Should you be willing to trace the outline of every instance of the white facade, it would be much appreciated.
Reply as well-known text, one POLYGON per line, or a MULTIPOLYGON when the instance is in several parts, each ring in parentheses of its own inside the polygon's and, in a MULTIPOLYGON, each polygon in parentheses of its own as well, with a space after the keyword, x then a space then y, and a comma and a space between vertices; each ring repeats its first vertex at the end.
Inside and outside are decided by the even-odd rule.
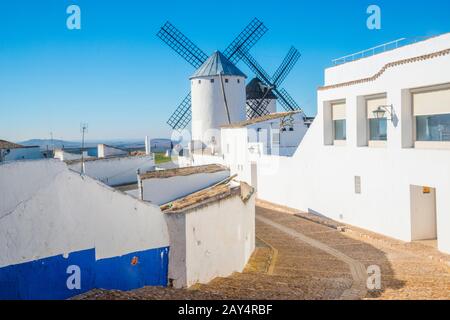
POLYGON ((180 157, 178 160, 180 166, 204 165, 214 163, 225 165, 230 168, 230 174, 237 174, 240 181, 244 181, 256 188, 255 179, 256 179, 255 162, 265 155, 277 155, 285 157, 292 156, 295 152, 308 129, 304 122, 303 117, 301 112, 284 113, 272 114, 270 119, 263 121, 250 120, 243 123, 221 128, 221 154, 214 156, 207 154, 191 154, 190 157, 180 157))
MULTIPOLYGON (((325 70, 325 87, 318 90, 318 115, 292 158, 268 157, 278 169, 274 172, 263 172, 258 166, 258 195, 262 199, 310 212, 315 212, 337 220, 364 228, 405 241, 437 238, 437 246, 442 251, 450 254, 450 149, 446 148, 446 143, 439 142, 426 149, 415 146, 415 120, 413 98, 415 92, 438 90, 450 83, 450 33, 442 36, 325 70), (383 145, 373 146, 369 144, 367 101, 373 97, 385 96, 387 106, 392 104, 394 115, 387 122, 387 139, 383 145), (332 104, 345 102, 346 139, 337 142, 334 137, 332 104), (418 220, 425 230, 426 236, 418 236, 421 232, 418 220), (436 237, 429 231, 436 228, 436 237), (424 198, 434 195, 435 200, 424 198)), ((433 108, 434 102, 430 100, 429 107, 433 108)), ((442 105, 450 111, 450 105, 442 105)))
POLYGON ((192 140, 197 141, 202 141, 205 146, 219 152, 220 146, 220 126, 224 125, 229 123, 228 116, 229 115, 231 123, 243 121, 246 119, 245 106, 246 99, 245 86, 245 78, 240 76, 210 76, 206 77, 191 78, 192 112, 192 140), (222 79, 224 91, 222 91, 222 79), (227 103, 225 106, 225 98, 227 103), (228 114, 226 106, 228 106, 228 114))
POLYGON ((228 128, 224 126, 221 130, 222 142, 222 153, 226 156, 231 152, 227 152, 231 146, 236 144, 233 140, 237 134, 232 131, 244 129, 246 138, 245 148, 247 149, 252 145, 261 143, 260 150, 263 154, 269 154, 284 156, 291 156, 293 155, 308 129, 304 123, 302 112, 287 115, 283 117, 274 118, 269 120, 252 123, 242 126, 228 128))
MULTIPOLYGON (((318 90, 318 111, 317 116, 292 157, 263 155, 257 158, 245 159, 243 151, 238 151, 237 168, 231 168, 231 175, 236 170, 241 171, 238 177, 257 186, 258 197, 262 199, 308 212, 320 214, 336 220, 370 230, 405 241, 436 239, 439 250, 450 254, 450 146, 448 141, 418 141, 417 117, 423 115, 450 114, 450 33, 370 57, 330 68, 325 71, 325 86, 318 90), (373 141, 370 123, 378 106, 383 106, 386 111, 383 120, 386 125, 386 140, 373 141)), ((243 129, 235 129, 230 138, 236 142, 230 144, 231 149, 239 149, 247 137, 243 129)), ((207 158, 208 162, 228 163, 224 157, 207 158)), ((194 164, 203 163, 204 157, 194 155, 194 164)))

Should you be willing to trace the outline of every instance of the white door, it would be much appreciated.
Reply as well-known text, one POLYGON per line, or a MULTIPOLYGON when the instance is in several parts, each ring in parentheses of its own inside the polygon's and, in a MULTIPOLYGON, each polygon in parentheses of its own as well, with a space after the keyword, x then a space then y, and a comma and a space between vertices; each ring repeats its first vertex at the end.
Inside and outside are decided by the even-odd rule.
POLYGON ((436 206, 436 190, 433 188, 422 186, 417 186, 411 185, 410 189, 411 201, 411 234, 412 240, 433 240, 437 238, 436 206))

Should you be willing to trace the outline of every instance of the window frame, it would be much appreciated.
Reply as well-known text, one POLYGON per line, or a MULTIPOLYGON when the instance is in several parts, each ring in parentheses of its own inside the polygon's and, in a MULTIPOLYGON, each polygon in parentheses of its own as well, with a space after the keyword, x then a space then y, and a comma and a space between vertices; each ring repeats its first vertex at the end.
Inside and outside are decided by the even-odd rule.
MULTIPOLYGON (((430 92, 446 90, 450 90, 450 83, 446 83, 448 84, 444 84, 414 89, 410 90, 411 99, 410 105, 411 109, 410 109, 412 120, 412 130, 413 148, 418 149, 445 149, 450 150, 450 141, 425 141, 417 140, 417 116, 415 115, 414 102, 414 94, 417 94, 430 92)), ((444 114, 450 114, 450 110, 449 113, 444 114)), ((425 114, 421 116, 426 116, 425 114)), ((432 114, 429 115, 432 116, 432 114)))

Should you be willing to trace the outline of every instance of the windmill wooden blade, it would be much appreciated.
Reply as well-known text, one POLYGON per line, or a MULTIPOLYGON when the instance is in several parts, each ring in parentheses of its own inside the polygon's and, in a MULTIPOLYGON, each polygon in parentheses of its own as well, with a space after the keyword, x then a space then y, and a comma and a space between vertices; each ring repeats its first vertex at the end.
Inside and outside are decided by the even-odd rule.
MULTIPOLYGON (((207 60, 208 56, 191 41, 180 31, 169 22, 166 23, 156 35, 160 38, 189 63, 197 69, 207 60)), ((267 29, 262 22, 255 18, 243 30, 224 51, 225 57, 235 65, 241 58, 240 52, 246 52, 266 33, 267 29)), ((189 123, 191 119, 191 94, 189 93, 179 105, 170 117, 167 123, 172 129, 181 130, 185 128, 189 123)))
POLYGON ((250 68, 263 83, 269 87, 272 87, 272 83, 271 78, 268 73, 264 70, 249 52, 245 53, 241 52, 240 54, 243 62, 250 68))
POLYGON ((303 112, 302 110, 294 100, 283 87, 280 89, 276 88, 273 91, 276 96, 277 96, 278 100, 282 106, 286 111, 294 111, 298 110, 303 112))
POLYGON ((188 125, 191 120, 191 93, 189 93, 182 101, 176 109, 172 114, 167 122, 168 125, 173 129, 181 131, 183 129, 188 125))
POLYGON ((233 41, 223 52, 223 53, 228 60, 234 64, 237 64, 241 60, 242 54, 248 52, 250 49, 268 30, 262 22, 255 17, 244 29, 233 41))
POLYGON ((267 107, 271 100, 267 99, 248 99, 246 103, 248 107, 247 110, 247 118, 250 119, 263 116, 269 114, 267 107))
POLYGON ((166 22, 156 35, 162 40, 178 54, 189 63, 196 68, 199 68, 208 57, 203 51, 199 48, 174 26, 170 22, 166 22))
POLYGON ((277 70, 272 78, 272 80, 275 86, 279 86, 290 72, 300 57, 301 55, 298 51, 298 50, 293 47, 291 47, 283 61, 277 70))
POLYGON ((257 62, 251 55, 248 51, 246 54, 242 54, 242 61, 247 64, 247 65, 265 85, 269 87, 272 92, 277 96, 278 100, 285 110, 289 111, 300 110, 302 109, 298 105, 293 99, 287 92, 286 90, 282 89, 278 89, 274 83, 272 82, 271 78, 268 74, 257 62))

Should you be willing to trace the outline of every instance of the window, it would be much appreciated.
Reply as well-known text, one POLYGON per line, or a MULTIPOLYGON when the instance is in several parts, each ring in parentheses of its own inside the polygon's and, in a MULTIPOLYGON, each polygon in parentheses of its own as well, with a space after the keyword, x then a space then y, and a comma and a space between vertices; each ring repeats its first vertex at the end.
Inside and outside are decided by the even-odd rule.
POLYGON ((435 115, 421 116, 416 116, 416 141, 450 141, 450 113, 448 114, 435 115))
POLYGON ((346 120, 344 119, 342 120, 334 120, 334 140, 346 140, 346 120))
POLYGON ((237 83, 240 83, 240 79, 237 79, 237 83))
POLYGON ((387 141, 387 120, 386 118, 378 119, 372 118, 374 119, 369 119, 369 140, 372 141, 387 141))
POLYGON ((280 133, 278 129, 274 129, 276 130, 272 130, 272 145, 279 145, 280 143, 280 133))
POLYGON ((359 176, 355 176, 354 179, 355 194, 361 194, 361 177, 359 176))
POLYGON ((213 83, 214 83, 214 79, 210 79, 210 82, 213 83))
POLYGON ((201 84, 201 80, 198 80, 198 84, 201 84))
POLYGON ((227 79, 225 79, 225 83, 228 83, 230 81, 227 79))
POLYGON ((346 104, 344 103, 337 103, 332 105, 332 114, 333 124, 334 140, 337 141, 345 141, 346 139, 346 104))
POLYGON ((373 113, 381 106, 387 106, 387 101, 386 96, 382 96, 384 97, 368 98, 366 101, 367 120, 368 140, 368 146, 373 147, 385 147, 387 139, 387 126, 388 122, 387 119, 388 114, 386 112, 383 118, 379 118, 373 113))
POLYGON ((423 147, 431 146, 433 147, 450 146, 450 90, 448 87, 432 91, 413 93, 413 110, 415 121, 415 134, 416 146, 423 147))

